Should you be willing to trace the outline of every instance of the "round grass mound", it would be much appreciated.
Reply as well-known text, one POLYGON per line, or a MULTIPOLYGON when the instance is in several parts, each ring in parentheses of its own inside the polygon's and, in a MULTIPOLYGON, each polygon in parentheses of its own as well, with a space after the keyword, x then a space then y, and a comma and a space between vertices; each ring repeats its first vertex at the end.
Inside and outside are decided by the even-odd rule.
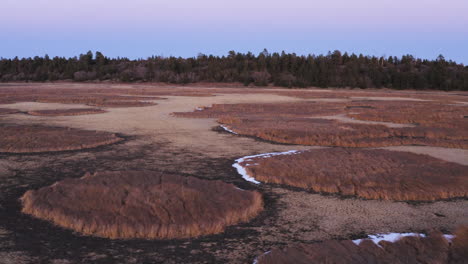
POLYGON ((458 229, 455 233, 455 238, 451 241, 438 232, 432 232, 427 236, 405 236, 393 242, 389 241, 382 241, 375 243, 371 240, 364 240, 360 243, 356 243, 350 240, 330 240, 318 243, 310 244, 298 244, 281 249, 274 249, 267 253, 258 257, 256 263, 263 264, 310 263, 345 263, 349 264, 358 263, 393 263, 397 264, 410 263, 438 263, 457 264, 468 263, 468 227, 465 226, 458 229))
POLYGON ((77 108, 73 109, 61 109, 47 110, 43 110, 29 111, 28 113, 29 115, 40 116, 67 116, 86 115, 104 113, 105 111, 101 109, 95 108, 77 108))
POLYGON ((368 199, 376 199, 410 201, 430 201, 444 199, 468 197, 468 166, 448 162, 424 155, 405 152, 376 149, 333 148, 297 152, 293 155, 282 155, 248 158, 239 164, 245 168, 248 175, 261 182, 283 184, 315 191, 315 192, 334 193, 346 196, 356 196, 368 199))
POLYGON ((263 208, 263 202, 260 192, 241 190, 233 185, 218 181, 202 180, 198 178, 164 174, 160 172, 130 171, 122 172, 101 172, 94 174, 88 174, 78 179, 66 179, 44 188, 27 191, 21 199, 23 207, 23 212, 44 220, 48 220, 62 227, 71 229, 83 234, 114 239, 128 239, 132 238, 155 239, 166 239, 195 237, 222 232, 227 226, 246 221, 256 216, 263 208))
POLYGON ((433 103, 415 104, 415 109, 411 109, 413 104, 393 102, 383 103, 379 102, 359 103, 302 102, 271 104, 215 104, 210 107, 199 108, 193 112, 176 112, 172 114, 177 117, 200 118, 216 118, 219 123, 238 135, 248 136, 279 143, 320 146, 353 147, 376 147, 410 145, 422 145, 439 147, 468 149, 468 123, 463 114, 466 109, 459 106, 445 106, 433 103), (347 120, 337 121, 332 118, 341 118, 346 115, 357 119, 384 122, 380 124, 370 123, 353 123, 351 118, 347 120), (410 123, 412 126, 389 126, 392 121, 402 124, 410 123), (398 110, 400 106, 405 107, 403 112, 398 110), (368 120, 365 118, 368 114, 372 118, 368 120), (421 121, 421 125, 411 124, 421 121), (383 109, 381 105, 386 105, 383 109))
POLYGON ((75 129, 62 127, 54 127, 30 125, 4 125, 0 127, 0 153, 32 153, 49 152, 64 151, 88 149, 119 142, 125 140, 113 133, 75 129))

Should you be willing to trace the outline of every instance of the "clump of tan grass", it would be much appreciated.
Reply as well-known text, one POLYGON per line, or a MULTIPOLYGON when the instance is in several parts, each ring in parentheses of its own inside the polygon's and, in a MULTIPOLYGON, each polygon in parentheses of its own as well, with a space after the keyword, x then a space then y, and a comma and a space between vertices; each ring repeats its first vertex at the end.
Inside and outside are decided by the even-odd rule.
POLYGON ((101 109, 95 108, 76 108, 74 109, 63 109, 45 110, 41 110, 29 111, 28 113, 29 115, 40 116, 67 116, 86 115, 104 113, 107 111, 101 109))
POLYGON ((468 263, 468 224, 461 226, 455 231, 455 238, 453 239, 453 243, 451 247, 450 258, 452 262, 452 263, 461 264, 468 263))
POLYGON ((16 109, 2 108, 0 108, 0 115, 12 114, 19 113, 20 111, 16 109))
POLYGON ((71 229, 82 234, 116 239, 123 238, 166 239, 196 237, 203 235, 220 233, 228 226, 249 220, 256 216, 263 208, 263 202, 260 192, 237 189, 234 185, 218 181, 203 180, 192 177, 184 177, 176 175, 168 175, 157 172, 148 172, 129 171, 125 172, 102 172, 94 174, 89 174, 79 179, 67 179, 37 190, 31 190, 26 192, 21 199, 23 206, 23 212, 51 222, 62 227, 71 229))
POLYGON ((293 103, 267 103, 255 104, 251 103, 237 104, 214 104, 210 107, 203 108, 202 111, 188 112, 180 112, 172 113, 176 116, 182 117, 203 118, 225 118, 229 117, 248 118, 254 117, 258 118, 262 117, 266 118, 271 117, 301 117, 324 116, 344 113, 346 106, 344 103, 327 103, 305 102, 297 102, 293 103))
POLYGON ((433 263, 444 264, 462 264, 468 262, 468 241, 466 240, 468 228, 464 227, 457 230, 455 239, 451 242, 444 238, 440 232, 433 231, 427 237, 417 236, 409 236, 403 237, 394 242, 382 241, 377 245, 370 240, 365 240, 358 245, 349 240, 340 241, 336 240, 332 240, 311 244, 299 244, 281 249, 273 249, 270 253, 258 257, 257 264, 316 263, 336 263, 341 264, 381 263, 404 264, 408 263, 423 264, 429 264, 433 263))
POLYGON ((468 131, 468 121, 465 117, 468 113, 468 105, 456 105, 437 102, 387 102, 374 103, 372 109, 358 109, 347 115, 361 120, 398 123, 407 124, 417 124, 428 127, 433 127, 456 128, 468 131))
POLYGON ((449 106, 438 103, 425 103, 416 104, 415 110, 398 112, 398 106, 412 104, 407 102, 387 102, 383 103, 370 101, 365 103, 350 102, 346 103, 323 103, 309 102, 270 104, 216 104, 198 111, 181 113, 174 113, 175 116, 201 118, 217 118, 218 122, 228 126, 232 130, 239 134, 276 142, 290 144, 353 147, 374 147, 408 145, 422 145, 468 149, 468 120, 462 114, 463 108, 456 106, 449 106), (386 109, 394 104, 390 116, 400 116, 399 119, 376 119, 371 121, 380 121, 389 122, 398 120, 412 122, 421 121, 424 125, 413 127, 390 128, 384 125, 347 123, 334 120, 324 120, 317 117, 347 113, 352 116, 361 113, 385 113, 386 109), (440 107, 441 113, 427 114, 432 107, 440 107), (432 120, 424 123, 423 120, 432 120))
POLYGON ((228 125, 230 129, 241 135, 251 136, 270 141, 288 144, 351 147, 374 147, 408 145, 422 145, 459 148, 468 149, 468 136, 465 131, 447 128, 426 128, 420 127, 410 128, 406 127, 400 128, 392 128, 382 125, 377 125, 346 123, 333 120, 329 120, 308 118, 261 118, 253 117, 242 119, 231 117, 221 117, 218 121, 223 124, 228 125))
POLYGON ((93 131, 59 127, 54 127, 30 125, 4 125, 0 127, 0 152, 7 153, 26 153, 49 152, 88 149, 119 142, 125 140, 113 133, 98 131, 93 131))
POLYGON ((461 165, 444 161, 425 155, 394 151, 378 150, 330 148, 306 151, 293 155, 280 155, 267 158, 258 157, 240 164, 245 167, 249 175, 262 182, 288 185, 325 193, 335 193, 346 196, 356 196, 368 199, 401 200, 408 201, 429 201, 462 197, 468 197, 468 166, 461 165))
POLYGON ((155 103, 149 101, 165 99, 159 96, 171 95, 169 96, 212 96, 212 94, 208 93, 203 89, 191 89, 167 87, 157 86, 159 87, 140 87, 134 84, 132 88, 112 88, 107 85, 91 84, 87 84, 79 88, 63 87, 50 85, 24 86, 19 88, 5 87, 0 87, 0 104, 6 104, 22 102, 42 102, 53 103, 76 104, 82 104, 106 107, 133 107, 155 105, 155 103))
MULTIPOLYGON (((156 103, 145 101, 141 101, 139 97, 125 96, 103 95, 75 95, 71 95, 61 96, 42 96, 35 100, 38 102, 49 103, 77 104, 85 104, 90 106, 109 107, 138 107, 156 105, 156 103)), ((149 99, 153 100, 156 98, 151 98, 149 99)))

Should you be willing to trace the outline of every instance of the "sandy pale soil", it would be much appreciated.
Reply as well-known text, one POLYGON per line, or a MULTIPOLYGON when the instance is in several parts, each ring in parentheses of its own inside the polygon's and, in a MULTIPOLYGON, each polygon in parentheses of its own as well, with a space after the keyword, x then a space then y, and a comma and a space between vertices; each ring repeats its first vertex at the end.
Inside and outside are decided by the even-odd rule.
POLYGON ((399 97, 386 97, 372 96, 368 96, 366 97, 351 97, 351 99, 356 100, 374 100, 393 101, 426 101, 428 100, 415 98, 399 97))
POLYGON ((346 123, 365 124, 384 125, 391 128, 411 127, 415 127, 415 125, 409 124, 403 124, 388 122, 387 122, 365 121, 352 118, 349 117, 344 114, 340 114, 338 115, 326 116, 322 116, 312 117, 315 118, 319 118, 333 120, 337 120, 346 123))
MULTIPOLYGON (((273 248, 300 242, 309 242, 330 239, 346 239, 363 237, 367 234, 390 232, 424 232, 434 228, 448 232, 460 224, 468 222, 468 201, 462 200, 412 204, 400 202, 363 200, 352 198, 345 199, 334 196, 324 196, 289 187, 263 184, 257 185, 247 182, 240 177, 232 166, 235 159, 243 156, 269 152, 307 149, 311 147, 274 144, 212 130, 218 125, 214 119, 175 118, 171 113, 188 111, 218 103, 291 102, 305 100, 298 97, 251 93, 243 94, 240 90, 229 94, 218 93, 211 97, 165 96, 166 100, 154 100, 158 105, 132 108, 101 108, 108 112, 94 115, 49 117, 29 116, 21 113, 0 116, 0 123, 52 125, 117 133, 128 136, 126 142, 96 149, 62 153, 46 153, 34 155, 0 155, 0 229, 5 231, 0 237, 0 263, 69 263, 230 263, 251 263, 256 256, 273 248), (207 236, 195 239, 155 241, 147 240, 112 240, 82 236, 29 216, 21 214, 21 207, 18 199, 28 190, 47 186, 68 177, 79 178, 86 172, 105 171, 110 170, 145 170, 162 171, 207 179, 215 179, 234 184, 243 189, 261 191, 265 200, 265 211, 251 222, 228 228, 223 234, 207 236)), ((468 161, 468 150, 406 146, 386 149, 401 150, 427 154, 434 157, 466 165, 468 161)), ((0 106, 24 111, 89 107, 84 105, 24 102, 0 106)), ((77 88, 85 84, 58 84, 57 89, 77 88)), ((116 88, 131 88, 135 85, 115 85, 116 88)), ((310 94, 317 94, 323 90, 315 90, 310 94)), ((376 100, 376 98, 358 98, 376 100)))

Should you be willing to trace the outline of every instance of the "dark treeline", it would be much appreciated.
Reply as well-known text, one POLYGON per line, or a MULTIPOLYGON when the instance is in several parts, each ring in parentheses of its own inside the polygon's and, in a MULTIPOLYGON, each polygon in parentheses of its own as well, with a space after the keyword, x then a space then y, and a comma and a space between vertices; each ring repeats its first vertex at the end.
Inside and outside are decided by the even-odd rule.
POLYGON ((226 56, 209 56, 201 54, 194 58, 166 57, 151 57, 147 59, 132 60, 125 58, 108 58, 98 51, 94 54, 90 52, 71 58, 57 57, 51 58, 47 55, 43 57, 4 59, 0 59, 0 81, 50 81, 63 80, 86 81, 102 81, 106 80, 128 82, 163 82, 183 84, 198 82, 241 82, 247 85, 251 84, 259 86, 273 85, 287 87, 341 87, 413 89, 468 90, 468 67, 445 59, 441 55, 435 60, 417 59, 410 55, 399 57, 379 57, 350 54, 338 51, 330 52, 326 55, 316 55, 300 56, 293 53, 270 53, 266 49, 258 55, 238 53, 232 51, 226 56))

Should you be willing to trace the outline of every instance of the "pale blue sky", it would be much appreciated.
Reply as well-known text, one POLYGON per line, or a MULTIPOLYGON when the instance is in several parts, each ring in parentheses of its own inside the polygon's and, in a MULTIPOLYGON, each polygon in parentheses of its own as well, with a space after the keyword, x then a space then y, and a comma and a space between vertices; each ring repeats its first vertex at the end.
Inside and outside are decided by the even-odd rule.
POLYGON ((130 1, 118 0, 0 0, 0 57, 47 55, 72 56, 91 50, 98 50, 109 56, 123 56, 134 58, 156 55, 195 56, 200 52, 208 54, 223 55, 230 50, 259 52, 264 48, 275 51, 295 52, 299 54, 322 53, 337 49, 344 51, 374 55, 400 55, 409 53, 419 57, 433 59, 439 54, 468 65, 468 0, 330 0, 324 1, 290 0, 286 1, 268 0, 239 0, 235 1, 209 0, 190 1, 186 0, 134 0, 130 1))

